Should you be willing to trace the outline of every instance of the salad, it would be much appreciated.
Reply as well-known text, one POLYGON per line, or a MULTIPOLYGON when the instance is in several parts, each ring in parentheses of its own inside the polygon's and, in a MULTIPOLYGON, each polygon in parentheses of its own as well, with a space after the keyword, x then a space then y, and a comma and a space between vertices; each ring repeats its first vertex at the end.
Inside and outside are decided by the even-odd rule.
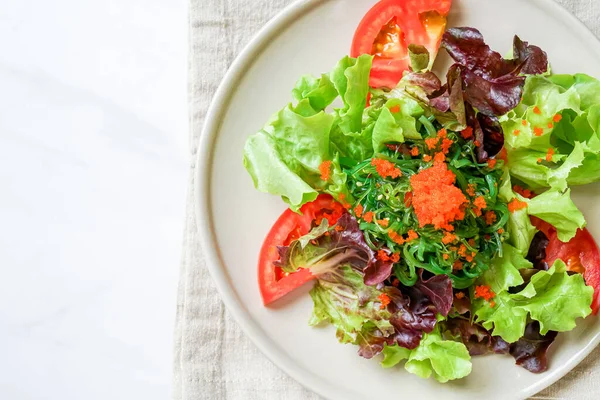
POLYGON ((274 224, 263 244, 259 261, 259 286, 266 306, 306 283, 315 282, 310 294, 315 305, 309 325, 332 324, 339 342, 357 345, 360 357, 379 357, 385 369, 401 364, 410 373, 444 382, 467 376, 472 371, 471 356, 493 353, 511 355, 519 366, 537 374, 548 369, 547 352, 559 333, 572 330, 580 319, 596 313, 600 307, 600 255, 582 214, 571 198, 571 187, 600 181, 600 81, 584 74, 566 75, 553 74, 545 51, 514 36, 512 55, 504 56, 489 48, 479 30, 468 27, 445 28, 451 0, 384 0, 376 4, 359 24, 350 54, 339 61, 328 74, 300 77, 292 91, 293 101, 274 114, 261 130, 247 139, 243 162, 258 190, 280 196, 290 206, 274 224), (455 61, 443 78, 431 71, 439 46, 455 61))

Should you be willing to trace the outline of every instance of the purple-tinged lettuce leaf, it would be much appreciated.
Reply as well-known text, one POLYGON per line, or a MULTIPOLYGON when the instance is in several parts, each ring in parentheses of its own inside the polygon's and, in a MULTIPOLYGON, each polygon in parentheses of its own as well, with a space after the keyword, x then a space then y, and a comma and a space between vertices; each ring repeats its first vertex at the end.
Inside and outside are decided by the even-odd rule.
POLYGON ((335 226, 325 230, 320 226, 314 228, 311 232, 286 246, 279 246, 280 260, 274 263, 286 272, 293 272, 301 268, 309 268, 314 275, 323 274, 341 265, 349 264, 358 269, 365 272, 365 284, 370 285, 376 285, 386 280, 390 276, 392 269, 392 263, 378 260, 373 251, 367 244, 355 218, 348 213, 344 213, 335 226))
POLYGON ((513 55, 516 60, 523 63, 521 70, 521 73, 528 75, 537 75, 546 73, 549 67, 547 54, 542 49, 537 46, 528 44, 528 42, 523 42, 519 37, 515 35, 513 43, 513 55))
POLYGON ((436 309, 428 297, 422 291, 415 287, 407 288, 403 288, 405 293, 394 287, 385 287, 385 293, 390 297, 390 303, 387 308, 393 314, 389 322, 396 328, 390 344, 395 343, 405 348, 412 349, 416 348, 419 344, 424 332, 428 333, 433 330, 437 321, 436 316, 436 309))
POLYGON ((549 243, 549 239, 542 231, 538 231, 534 236, 528 251, 526 258, 529 261, 533 264, 533 268, 537 270, 548 270, 549 268, 548 264, 544 261, 546 257, 546 249, 549 243))
POLYGON ((423 279, 421 270, 419 279, 414 287, 425 294, 436 308, 438 313, 444 316, 447 316, 452 306, 453 298, 452 283, 450 279, 447 275, 437 275, 425 280, 423 279))
POLYGON ((487 115, 493 115, 500 116, 505 114, 516 107, 520 101, 526 77, 518 75, 519 71, 496 78, 487 79, 468 69, 464 69, 461 74, 463 82, 465 100, 471 104, 480 112, 487 115))
MULTIPOLYGON (((473 28, 450 28, 443 34, 442 45, 459 66, 465 101, 469 103, 481 113, 491 116, 498 116, 503 115, 516 107, 521 100, 525 78, 522 74, 537 74, 546 72, 548 65, 546 54, 538 47, 532 46, 516 37, 514 41, 514 50, 516 58, 511 60, 504 59, 500 54, 490 49, 480 32, 473 28)), ((447 84, 450 89, 452 84, 447 84)))
POLYGON ((557 332, 551 331, 544 335, 540 334, 540 324, 536 321, 532 321, 527 324, 523 335, 519 340, 514 343, 510 344, 506 342, 501 338, 497 336, 493 336, 481 325, 472 323, 469 319, 460 317, 449 319, 441 323, 441 330, 444 334, 444 337, 458 339, 464 343, 472 356, 479 355, 483 355, 492 352, 498 354, 510 354, 515 358, 516 364, 534 373, 540 373, 546 371, 548 366, 547 351, 557 336, 557 332))
POLYGON ((450 318, 442 323, 441 329, 444 333, 444 335, 453 338, 458 339, 464 343, 472 356, 485 354, 492 352, 499 354, 505 354, 509 352, 509 344, 501 338, 497 336, 493 336, 481 325, 473 323, 468 319, 463 317, 450 318))
POLYGON ((556 331, 550 331, 545 335, 541 335, 540 330, 540 326, 537 321, 533 321, 527 324, 524 335, 517 342, 510 345, 510 354, 516 359, 516 364, 534 373, 540 373, 546 371, 548 367, 547 352, 550 346, 554 341, 557 335, 556 331))
POLYGON ((442 46, 457 63, 476 74, 484 78, 493 79, 508 74, 514 70, 515 66, 513 62, 506 60, 498 53, 492 50, 485 42, 483 36, 477 29, 468 27, 458 27, 447 29, 442 38, 442 46))
MULTIPOLYGON (((318 276, 317 282, 310 293, 314 303, 313 316, 308 324, 316 325, 322 322, 329 322, 335 326, 337 339, 343 343, 352 343, 359 346, 359 355, 370 358, 381 352, 385 345, 398 345, 408 349, 413 349, 419 346, 423 335, 433 331, 437 322, 436 315, 440 313, 428 296, 418 287, 369 286, 364 283, 364 274, 361 270, 349 265, 344 265, 328 271, 318 276), (382 303, 382 297, 390 299, 389 304, 382 303)), ((428 280, 419 285, 433 291, 434 286, 442 286, 440 282, 428 280)))
POLYGON ((479 113, 477 117, 483 133, 483 150, 487 153, 488 157, 492 157, 498 154, 502 149, 504 145, 504 135, 500 124, 497 117, 485 115, 486 114, 479 113))
MULTIPOLYGON (((417 73, 415 72, 409 73, 403 77, 401 82, 406 86, 417 86, 421 88, 427 96, 429 96, 441 90, 442 86, 440 79, 432 72, 428 71, 428 72, 417 73)), ((426 98, 423 100, 427 100, 426 98)))

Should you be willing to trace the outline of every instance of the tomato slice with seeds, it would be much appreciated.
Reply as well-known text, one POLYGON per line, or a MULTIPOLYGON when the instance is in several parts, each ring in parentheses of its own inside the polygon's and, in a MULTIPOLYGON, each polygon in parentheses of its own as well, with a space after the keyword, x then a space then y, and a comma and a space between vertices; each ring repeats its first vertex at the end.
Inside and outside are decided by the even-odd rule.
POLYGON ((351 56, 356 57, 362 54, 370 54, 374 56, 370 79, 370 86, 377 88, 384 87, 391 88, 395 87, 402 77, 402 73, 408 69, 410 65, 408 45, 413 44, 422 45, 428 49, 432 61, 437 54, 443 33, 446 26, 446 19, 451 6, 452 0, 383 0, 374 5, 362 19, 355 33, 351 50, 351 56))
POLYGON ((344 208, 329 195, 319 195, 316 200, 301 207, 300 214, 288 209, 276 221, 264 240, 259 257, 258 270, 258 276, 259 286, 264 305, 268 305, 316 277, 307 269, 300 269, 296 272, 288 274, 280 268, 275 266, 274 262, 279 260, 278 246, 284 246, 310 232, 312 227, 321 223, 322 219, 327 219, 330 226, 335 224, 344 212, 344 208))
POLYGON ((567 243, 561 242, 558 238, 556 230, 553 226, 535 217, 532 217, 532 223, 549 238, 549 243, 546 249, 546 262, 550 267, 556 259, 560 259, 566 264, 568 270, 583 274, 586 284, 594 288, 594 297, 591 307, 594 315, 597 314, 600 308, 600 251, 593 237, 587 229, 578 230, 576 236, 567 243))

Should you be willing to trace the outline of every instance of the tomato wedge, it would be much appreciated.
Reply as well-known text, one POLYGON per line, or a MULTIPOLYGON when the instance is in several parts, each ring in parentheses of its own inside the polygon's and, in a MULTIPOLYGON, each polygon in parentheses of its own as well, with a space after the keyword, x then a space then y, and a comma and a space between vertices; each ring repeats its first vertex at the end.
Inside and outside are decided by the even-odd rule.
POLYGON ((576 236, 567 243, 561 242, 558 238, 556 230, 553 226, 537 218, 532 217, 532 223, 548 237, 549 243, 546 249, 546 262, 551 266, 555 260, 560 259, 565 262, 569 271, 578 272, 583 274, 586 284, 594 288, 594 298, 591 307, 594 315, 597 314, 600 308, 600 252, 598 246, 590 233, 587 229, 578 230, 576 236))
POLYGON ((323 219, 327 219, 330 225, 335 224, 345 209, 329 195, 319 195, 316 200, 301 207, 301 215, 288 209, 276 221, 264 240, 259 257, 258 270, 258 276, 259 286, 264 305, 268 305, 314 278, 309 269, 300 269, 296 272, 287 274, 273 264, 279 259, 278 246, 284 246, 309 232, 314 224, 319 225, 323 219))
POLYGON ((408 45, 413 44, 422 45, 428 49, 432 61, 436 56, 446 24, 446 19, 451 6, 452 0, 383 0, 374 5, 362 19, 355 33, 351 50, 351 56, 356 57, 362 54, 370 54, 374 56, 370 79, 370 86, 377 88, 383 87, 392 88, 396 86, 402 77, 402 73, 409 68, 410 64, 408 49, 408 45))

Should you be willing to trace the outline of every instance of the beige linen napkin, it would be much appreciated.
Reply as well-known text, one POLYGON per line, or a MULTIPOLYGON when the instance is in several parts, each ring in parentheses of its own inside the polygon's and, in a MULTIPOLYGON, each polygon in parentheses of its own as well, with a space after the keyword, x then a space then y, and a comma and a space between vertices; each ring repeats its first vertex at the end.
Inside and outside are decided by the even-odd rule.
MULTIPOLYGON (((199 242, 195 220, 193 200, 196 152, 205 115, 210 101, 226 70, 243 47, 263 25, 292 0, 190 0, 189 17, 190 30, 189 65, 190 155, 190 174, 185 231, 178 297, 175 335, 174 396, 175 400, 224 399, 228 400, 281 399, 320 399, 317 395, 305 389, 282 372, 261 354, 243 333, 224 308, 205 266, 199 242)), ((598 349, 561 381, 534 397, 540 399, 600 399, 600 349, 598 349)), ((600 0, 556 0, 575 14, 598 36, 600 32, 600 0)))

